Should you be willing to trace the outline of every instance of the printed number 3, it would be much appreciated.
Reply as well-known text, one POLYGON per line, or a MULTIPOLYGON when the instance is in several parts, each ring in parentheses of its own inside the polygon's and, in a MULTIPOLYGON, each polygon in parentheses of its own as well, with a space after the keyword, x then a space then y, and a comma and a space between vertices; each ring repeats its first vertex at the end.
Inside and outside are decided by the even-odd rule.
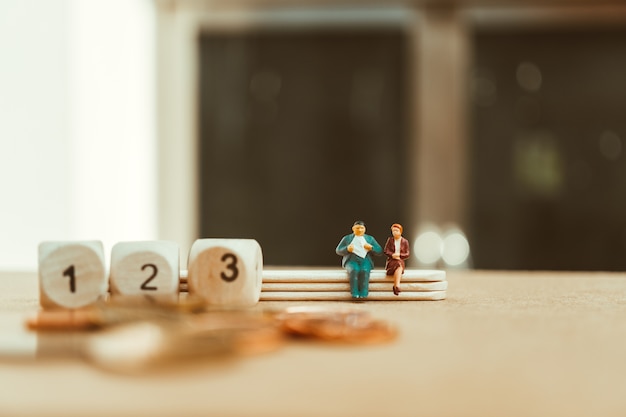
POLYGON ((239 271, 237 267, 237 258, 234 254, 230 253, 226 253, 221 257, 221 261, 224 262, 231 261, 225 267, 231 272, 228 275, 223 272, 220 273, 220 277, 225 281, 230 282, 234 281, 239 275, 239 271))

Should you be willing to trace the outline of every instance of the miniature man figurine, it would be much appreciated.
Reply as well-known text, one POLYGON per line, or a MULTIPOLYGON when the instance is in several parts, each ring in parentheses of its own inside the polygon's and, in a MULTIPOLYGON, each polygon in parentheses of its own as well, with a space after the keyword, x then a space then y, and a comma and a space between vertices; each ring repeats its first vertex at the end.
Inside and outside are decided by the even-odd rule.
POLYGON ((393 293, 397 296, 401 291, 399 286, 402 274, 404 273, 405 267, 405 261, 409 256, 410 253, 408 240, 402 237, 403 226, 395 222, 391 227, 392 236, 388 238, 385 245, 384 252, 387 257, 386 267, 386 275, 394 277, 393 293))
POLYGON ((360 221, 356 221, 352 228, 353 233, 343 237, 336 249, 336 253, 342 257, 342 265, 348 272, 352 298, 357 299, 367 298, 368 294, 370 272, 374 266, 371 256, 371 254, 382 255, 382 248, 374 237, 365 234, 366 228, 364 222, 360 221))

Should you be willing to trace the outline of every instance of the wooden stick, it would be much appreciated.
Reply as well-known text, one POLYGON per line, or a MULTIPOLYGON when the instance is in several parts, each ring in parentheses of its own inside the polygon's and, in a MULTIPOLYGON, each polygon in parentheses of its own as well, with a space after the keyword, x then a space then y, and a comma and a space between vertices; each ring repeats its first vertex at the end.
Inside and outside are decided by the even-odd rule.
MULTIPOLYGON (((302 292, 309 291, 313 292, 330 291, 350 291, 350 286, 348 282, 340 283, 313 282, 299 283, 268 282, 262 284, 262 292, 286 292, 295 291, 302 292)), ((400 287, 401 290, 410 292, 415 291, 439 291, 446 290, 448 286, 448 281, 441 281, 437 282, 411 282, 407 283, 401 282, 400 287)), ((371 283, 369 286, 369 292, 385 291, 392 292, 393 281, 383 283, 371 283)))
MULTIPOLYGON (((347 273, 344 269, 337 268, 335 269, 298 269, 294 270, 280 269, 268 269, 263 271, 263 282, 308 282, 312 281, 321 282, 346 282, 348 278, 347 273)), ((425 282, 442 281, 446 280, 446 276, 445 271, 425 270, 406 270, 401 281, 408 282, 425 282)), ((386 276, 385 270, 373 270, 370 274, 370 283, 387 282, 393 278, 386 276)))
MULTIPOLYGON (((268 268, 263 270, 262 274, 263 282, 334 282, 346 283, 348 278, 346 270, 340 268, 326 269, 317 268, 305 269, 276 269, 268 268)), ((434 282, 446 280, 446 272, 442 270, 423 270, 407 269, 403 275, 402 282, 434 282)), ((390 282, 393 278, 386 275, 384 270, 380 269, 371 271, 370 276, 370 283, 383 282, 390 282)), ((180 283, 186 283, 187 279, 187 271, 183 270, 180 274, 180 283)))
MULTIPOLYGON (((350 287, 349 283, 304 282, 300 283, 275 283, 271 282, 262 284, 262 292, 345 292, 350 292, 350 287)), ((440 291, 447 290, 448 285, 447 281, 442 281, 438 282, 421 282, 400 283, 400 289, 404 292, 417 292, 440 291)), ((369 292, 392 292, 393 281, 385 283, 371 283, 369 286, 369 292)), ((188 285, 185 283, 181 283, 178 290, 182 293, 188 292, 188 285)))
MULTIPOLYGON (((353 300, 349 292, 261 292, 260 301, 348 301, 353 300)), ((390 292, 370 292, 368 297, 360 300, 369 301, 429 301, 442 300, 446 298, 446 291, 437 291, 421 292, 415 291, 411 292, 407 291, 403 291, 397 296, 390 292)))
MULTIPOLYGON (((321 282, 317 281, 301 282, 264 282, 261 288, 261 292, 288 292, 292 291, 305 292, 350 292, 350 285, 346 279, 342 282, 321 282)), ((416 282, 408 282, 402 281, 400 284, 400 290, 409 292, 416 291, 422 292, 429 291, 444 291, 448 289, 448 281, 416 282)), ((389 279, 384 282, 370 282, 369 291, 390 291, 393 284, 393 280, 389 279)), ((188 292, 189 290, 187 283, 182 282, 179 287, 179 292, 188 292)))

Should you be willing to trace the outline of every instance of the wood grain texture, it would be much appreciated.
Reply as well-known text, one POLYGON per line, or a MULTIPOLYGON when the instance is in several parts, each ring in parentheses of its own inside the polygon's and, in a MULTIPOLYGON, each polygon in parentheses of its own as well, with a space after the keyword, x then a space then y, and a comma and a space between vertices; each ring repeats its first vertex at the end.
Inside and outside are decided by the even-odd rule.
POLYGON ((251 306, 258 302, 261 291, 263 262, 261 248, 257 241, 252 239, 197 239, 192 246, 189 257, 187 284, 189 293, 205 299, 208 304, 218 306, 251 306))
POLYGON ((100 241, 49 241, 40 243, 39 248, 39 278, 40 304, 44 309, 65 308, 80 308, 93 303, 105 295, 107 291, 107 284, 103 245, 100 241))
POLYGON ((136 241, 134 242, 120 242, 113 246, 111 254, 111 264, 109 281, 111 294, 114 296, 118 294, 125 295, 137 295, 141 294, 154 295, 173 294, 179 291, 179 247, 177 243, 168 241, 136 241))

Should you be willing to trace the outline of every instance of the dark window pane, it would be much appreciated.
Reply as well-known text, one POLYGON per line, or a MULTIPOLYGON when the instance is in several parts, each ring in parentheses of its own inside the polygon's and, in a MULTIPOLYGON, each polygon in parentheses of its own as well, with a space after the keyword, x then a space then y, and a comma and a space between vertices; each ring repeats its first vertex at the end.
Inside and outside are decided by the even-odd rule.
POLYGON ((201 235, 208 237, 247 237, 257 239, 263 248, 266 265, 339 265, 334 249, 342 235, 349 233, 354 220, 365 220, 369 231, 381 240, 387 237, 389 224, 406 218, 405 179, 406 175, 405 68, 405 36, 399 29, 355 31, 265 31, 237 34, 205 34, 201 36, 200 150, 201 235))
POLYGON ((475 69, 473 77, 472 188, 472 205, 471 216, 474 264, 478 268, 588 270, 626 270, 626 157, 624 146, 626 129, 626 31, 561 31, 550 32, 478 32, 475 37, 475 69))

